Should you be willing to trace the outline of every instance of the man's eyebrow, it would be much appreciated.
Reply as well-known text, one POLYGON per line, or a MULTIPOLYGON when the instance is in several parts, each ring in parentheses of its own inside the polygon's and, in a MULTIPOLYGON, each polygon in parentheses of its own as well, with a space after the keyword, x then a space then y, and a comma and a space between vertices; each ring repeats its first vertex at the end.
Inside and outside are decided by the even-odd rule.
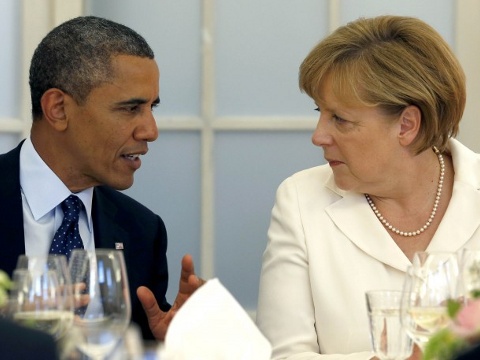
MULTIPOLYGON (((148 103, 148 100, 144 98, 133 98, 123 101, 117 102, 116 105, 119 106, 127 106, 140 105, 148 103)), ((158 96, 152 103, 152 105, 157 105, 160 103, 160 99, 158 96)))

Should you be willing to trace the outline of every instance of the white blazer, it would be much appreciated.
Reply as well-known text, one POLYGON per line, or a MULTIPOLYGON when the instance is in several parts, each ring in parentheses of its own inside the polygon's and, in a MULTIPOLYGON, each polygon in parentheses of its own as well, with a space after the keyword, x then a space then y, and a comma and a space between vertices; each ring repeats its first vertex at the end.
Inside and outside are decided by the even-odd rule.
MULTIPOLYGON (((406 268, 411 262, 398 247, 372 211, 363 194, 345 192, 335 185, 332 172, 328 164, 299 172, 284 181, 278 189, 268 234, 269 239, 263 258, 257 314, 257 325, 269 340, 273 348, 272 359, 368 359, 372 357, 364 292, 374 289, 401 289, 406 268)), ((455 171, 453 193, 446 212, 427 250, 432 251, 457 251, 462 248, 480 248, 480 156, 453 139, 447 144, 452 156, 455 171)))

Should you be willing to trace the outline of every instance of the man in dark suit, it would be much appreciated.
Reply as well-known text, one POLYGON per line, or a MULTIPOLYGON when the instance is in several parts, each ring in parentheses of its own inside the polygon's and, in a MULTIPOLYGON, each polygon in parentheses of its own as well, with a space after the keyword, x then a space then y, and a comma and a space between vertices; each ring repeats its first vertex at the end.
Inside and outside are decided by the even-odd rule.
POLYGON ((159 102, 159 72, 152 50, 143 38, 130 28, 102 18, 87 16, 70 20, 53 29, 40 43, 32 58, 29 81, 32 101, 32 126, 30 136, 11 151, 0 156, 0 267, 11 275, 19 254, 43 255, 49 252, 52 239, 63 218, 60 203, 71 194, 78 196, 83 204, 78 227, 85 249, 114 248, 123 250, 126 263, 132 300, 132 320, 139 324, 145 339, 154 338, 163 340, 169 323, 175 312, 204 281, 195 276, 192 258, 187 255, 183 258, 179 292, 172 307, 165 298, 168 279, 166 252, 167 238, 165 227, 161 218, 139 203, 118 191, 128 188, 133 184, 134 173, 141 165, 140 156, 148 152, 148 143, 157 139, 159 133, 152 111, 159 102))

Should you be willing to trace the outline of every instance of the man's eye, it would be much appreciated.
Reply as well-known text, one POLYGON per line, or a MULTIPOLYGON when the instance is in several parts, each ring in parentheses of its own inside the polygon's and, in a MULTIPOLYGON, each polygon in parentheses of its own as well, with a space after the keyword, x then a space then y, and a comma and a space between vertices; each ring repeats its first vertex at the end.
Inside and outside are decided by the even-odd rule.
POLYGON ((151 105, 151 110, 152 112, 157 108, 159 107, 159 103, 155 103, 151 105))
POLYGON ((320 112, 320 108, 318 107, 317 106, 314 110, 318 112, 320 112))
POLYGON ((140 107, 137 105, 133 105, 135 106, 129 106, 124 108, 124 110, 131 113, 135 113, 139 111, 140 107))

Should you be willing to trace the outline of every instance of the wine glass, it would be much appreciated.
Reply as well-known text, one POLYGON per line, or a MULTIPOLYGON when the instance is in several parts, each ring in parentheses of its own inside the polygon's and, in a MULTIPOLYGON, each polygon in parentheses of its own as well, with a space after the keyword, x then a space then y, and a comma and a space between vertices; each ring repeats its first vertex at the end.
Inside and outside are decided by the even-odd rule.
POLYGON ((460 254, 459 273, 457 285, 457 289, 458 297, 463 299, 465 303, 474 298, 480 297, 480 250, 464 249, 460 254))
POLYGON ((400 318, 400 308, 402 297, 402 292, 394 290, 372 290, 366 292, 366 302, 368 315, 369 319, 372 348, 376 357, 382 360, 401 360, 406 359, 412 354, 413 348, 413 341, 402 326, 400 318))
POLYGON ((401 316, 402 324, 409 335, 418 346, 423 351, 427 342, 435 333, 444 328, 450 323, 447 307, 448 300, 455 298, 455 285, 458 269, 455 254, 446 255, 446 253, 432 254, 421 253, 417 257, 407 271, 404 284, 401 311, 401 316))
POLYGON ((131 308, 128 283, 125 264, 122 252, 118 250, 104 249, 97 249, 91 252, 79 249, 72 251, 69 263, 69 267, 73 285, 75 312, 73 327, 77 333, 76 344, 78 350, 92 359, 103 359, 111 353, 124 334, 130 322, 131 308))
POLYGON ((450 291, 452 296, 456 294, 459 271, 459 262, 457 253, 442 251, 426 252, 428 251, 419 251, 414 254, 412 261, 412 266, 418 270, 421 274, 425 274, 434 271, 440 267, 444 267, 444 272, 447 277, 448 283, 450 286, 450 291))
POLYGON ((27 269, 33 272, 39 273, 51 270, 55 272, 60 286, 66 297, 71 301, 71 283, 70 272, 69 272, 67 259, 65 255, 57 254, 52 254, 33 256, 23 254, 18 257, 16 269, 27 269))
POLYGON ((73 302, 71 290, 71 282, 67 266, 66 257, 62 255, 30 256, 20 255, 12 277, 13 285, 9 301, 10 313, 15 322, 48 332, 57 340, 63 337, 71 327, 73 320, 73 302))

